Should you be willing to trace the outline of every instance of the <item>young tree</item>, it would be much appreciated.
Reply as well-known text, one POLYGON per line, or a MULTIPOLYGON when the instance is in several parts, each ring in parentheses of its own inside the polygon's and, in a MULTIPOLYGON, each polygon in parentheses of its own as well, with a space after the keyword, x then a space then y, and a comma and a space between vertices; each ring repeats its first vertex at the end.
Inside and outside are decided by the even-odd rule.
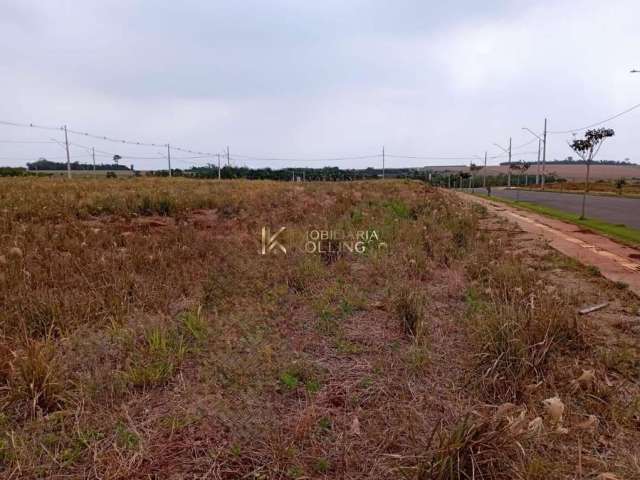
MULTIPOLYGON (((515 172, 519 172, 521 171, 521 167, 520 166, 521 162, 514 162, 509 165, 510 172, 512 170, 515 172)), ((520 186, 520 177, 518 177, 518 186, 520 186)))
POLYGON ((581 214, 581 219, 585 219, 585 207, 586 197, 589 187, 590 164, 599 151, 602 145, 607 138, 613 137, 615 133, 613 129, 603 128, 586 130, 584 139, 575 139, 570 143, 570 147, 586 162, 586 166, 585 189, 583 194, 581 214))
POLYGON ((464 185, 464 180, 471 178, 471 173, 470 173, 462 171, 459 172, 460 182, 460 188, 462 189, 464 185))
POLYGON ((470 187, 471 187, 474 180, 474 173, 482 169, 482 167, 475 164, 476 163, 471 163, 470 166, 471 179, 470 180, 470 187))
POLYGON ((528 177, 527 172, 529 169, 531 165, 529 162, 521 162, 521 172, 525 174, 525 186, 528 186, 528 177))

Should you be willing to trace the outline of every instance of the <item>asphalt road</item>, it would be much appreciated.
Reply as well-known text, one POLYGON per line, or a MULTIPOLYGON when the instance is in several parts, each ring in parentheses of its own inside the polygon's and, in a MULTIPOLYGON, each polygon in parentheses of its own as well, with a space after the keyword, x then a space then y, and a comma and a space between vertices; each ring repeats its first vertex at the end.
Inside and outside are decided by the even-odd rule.
MULTIPOLYGON (((640 229, 640 199, 609 196, 588 195, 586 201, 586 217, 597 219, 613 224, 621 224, 640 229)), ((520 200, 538 204, 571 213, 580 214, 581 210, 582 194, 524 191, 509 190, 500 188, 492 188, 492 195, 513 200, 519 195, 520 200)), ((476 192, 486 194, 486 189, 475 189, 476 192)))

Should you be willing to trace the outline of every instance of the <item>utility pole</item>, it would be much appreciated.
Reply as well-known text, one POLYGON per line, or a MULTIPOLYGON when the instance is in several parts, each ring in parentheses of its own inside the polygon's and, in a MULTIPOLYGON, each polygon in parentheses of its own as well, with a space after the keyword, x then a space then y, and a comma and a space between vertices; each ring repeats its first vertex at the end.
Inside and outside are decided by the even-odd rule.
POLYGON ((230 166, 230 159, 229 146, 227 146, 226 154, 227 158, 227 166, 230 166))
POLYGON ((486 178, 487 160, 487 153, 485 150, 484 156, 484 160, 483 177, 483 188, 486 188, 486 178))
POLYGON ((69 145, 68 138, 67 127, 66 125, 64 126, 65 140, 66 153, 67 163, 67 174, 68 178, 71 178, 71 169, 70 160, 69 145))
POLYGON ((382 150, 382 177, 384 180, 385 176, 385 149, 383 145, 382 150))
POLYGON ((170 144, 167 144, 167 151, 168 167, 168 171, 169 177, 172 177, 171 164, 170 148, 170 144))
POLYGON ((511 171, 512 151, 512 140, 511 136, 509 140, 508 157, 508 187, 511 188, 511 171))
POLYGON ((540 166, 541 146, 541 141, 542 140, 538 139, 538 151, 537 155, 536 172, 536 180, 535 182, 536 186, 539 185, 540 181, 540 166))
POLYGON ((93 168, 94 173, 96 170, 95 151, 95 149, 93 146, 92 148, 92 152, 93 168))
POLYGON ((218 166, 218 180, 221 180, 221 157, 220 153, 217 154, 218 166))
POLYGON ((547 142, 547 118, 545 118, 544 122, 543 145, 542 173, 541 186, 542 190, 544 190, 545 186, 545 166, 546 162, 547 142))

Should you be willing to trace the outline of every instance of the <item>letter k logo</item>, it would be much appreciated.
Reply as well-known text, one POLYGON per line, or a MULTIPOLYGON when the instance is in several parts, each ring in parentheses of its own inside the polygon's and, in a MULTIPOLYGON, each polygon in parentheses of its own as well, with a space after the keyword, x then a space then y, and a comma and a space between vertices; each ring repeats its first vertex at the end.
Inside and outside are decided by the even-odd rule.
POLYGON ((270 229, 267 227, 262 227, 262 247, 261 254, 265 256, 267 252, 271 252, 274 248, 278 248, 285 254, 287 253, 286 248, 276 239, 280 234, 285 231, 286 227, 282 227, 274 234, 270 236, 270 229))

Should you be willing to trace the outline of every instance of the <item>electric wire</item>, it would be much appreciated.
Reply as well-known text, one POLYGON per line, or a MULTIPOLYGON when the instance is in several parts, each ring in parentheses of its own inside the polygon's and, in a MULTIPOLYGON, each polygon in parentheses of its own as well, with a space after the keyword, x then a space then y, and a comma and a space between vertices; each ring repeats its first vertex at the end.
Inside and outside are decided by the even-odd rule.
MULTIPOLYGON (((177 146, 171 146, 170 144, 128 140, 67 128, 66 132, 71 134, 116 143, 137 146, 168 148, 169 151, 176 151, 193 155, 189 157, 172 157, 177 161, 184 161, 194 159, 212 158, 225 153, 214 153, 199 151, 177 146)), ((320 158, 288 157, 270 156, 266 157, 236 154, 226 157, 236 161, 281 162, 333 162, 381 158, 382 154, 320 158)), ((384 154, 387 158, 439 161, 470 161, 483 159, 480 155, 461 156, 429 156, 384 154)), ((573 133, 595 127, 620 117, 635 110, 640 107, 640 102, 623 111, 598 122, 583 127, 565 130, 548 130, 547 134, 564 134, 573 133)), ((0 120, 0 125, 32 128, 53 131, 64 131, 66 127, 58 127, 29 123, 23 123, 0 120)), ((166 156, 147 156, 125 155, 99 150, 94 150, 101 155, 119 155, 121 159, 142 160, 164 160, 166 156)), ((52 138, 51 141, 25 141, 3 140, 0 143, 9 144, 42 144, 53 143, 64 144, 52 138)), ((535 138, 512 148, 512 153, 533 143, 539 139, 535 138)), ((503 158, 507 155, 493 153, 486 158, 491 159, 503 158)), ((92 147, 69 142, 68 144, 91 151, 92 147)), ((515 152, 519 155, 526 155, 538 152, 515 152)), ((3 159, 19 159, 7 157, 3 159)), ((185 162, 195 164, 198 162, 185 162)))
POLYGON ((573 129, 558 131, 547 131, 548 134, 567 134, 585 130, 598 126, 610 121, 618 118, 640 107, 640 103, 639 103, 623 111, 604 120, 582 127, 573 129))

